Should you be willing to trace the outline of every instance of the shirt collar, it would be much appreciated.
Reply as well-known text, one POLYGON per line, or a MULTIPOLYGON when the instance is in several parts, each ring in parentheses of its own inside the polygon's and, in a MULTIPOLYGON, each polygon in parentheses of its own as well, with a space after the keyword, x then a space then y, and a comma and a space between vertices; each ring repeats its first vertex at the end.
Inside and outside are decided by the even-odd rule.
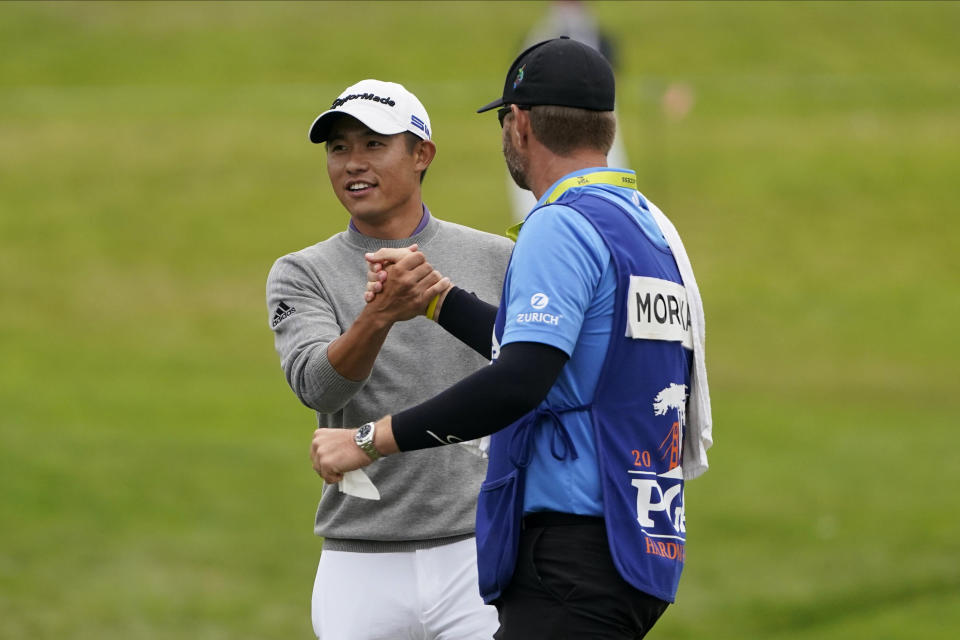
MULTIPOLYGON (((527 217, 538 208, 550 204, 558 199, 570 189, 593 185, 606 185, 637 190, 636 174, 632 170, 599 167, 580 170, 567 174, 559 179, 545 191, 527 217)), ((525 220, 506 229, 506 236, 516 241, 525 220)))
MULTIPOLYGON (((430 212, 426 205, 422 202, 422 210, 423 212, 419 223, 415 230, 409 235, 411 237, 421 232, 428 224, 431 218, 430 212)), ((352 219, 348 222, 348 228, 363 235, 356 227, 352 219)))

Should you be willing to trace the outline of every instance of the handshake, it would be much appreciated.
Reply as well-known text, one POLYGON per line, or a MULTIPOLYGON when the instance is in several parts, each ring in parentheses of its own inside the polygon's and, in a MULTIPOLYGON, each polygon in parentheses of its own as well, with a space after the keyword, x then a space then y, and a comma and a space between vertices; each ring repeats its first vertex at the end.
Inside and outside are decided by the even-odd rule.
POLYGON ((406 248, 386 248, 365 255, 369 267, 364 298, 368 305, 373 305, 372 311, 382 314, 393 322, 411 319, 419 315, 425 315, 432 320, 436 320, 443 299, 452 286, 451 281, 430 265, 416 244, 406 248))

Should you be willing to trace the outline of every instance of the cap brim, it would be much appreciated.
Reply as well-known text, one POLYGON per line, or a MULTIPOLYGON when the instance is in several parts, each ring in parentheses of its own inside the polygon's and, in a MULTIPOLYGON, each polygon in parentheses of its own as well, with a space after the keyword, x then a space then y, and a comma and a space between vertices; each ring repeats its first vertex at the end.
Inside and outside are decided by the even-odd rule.
POLYGON ((311 125, 308 134, 310 141, 316 144, 324 142, 328 139, 330 128, 338 115, 348 116, 357 120, 377 133, 385 135, 394 135, 408 130, 396 123, 384 122, 382 114, 365 109, 363 105, 356 105, 348 102, 349 108, 343 107, 326 111, 318 116, 311 125))
POLYGON ((475 112, 478 113, 482 113, 490 110, 496 108, 500 107, 504 105, 504 100, 502 97, 482 107, 475 112))
POLYGON ((317 117, 312 124, 308 133, 310 141, 316 144, 325 142, 329 134, 330 127, 336 115, 342 115, 343 112, 335 110, 328 110, 317 117))

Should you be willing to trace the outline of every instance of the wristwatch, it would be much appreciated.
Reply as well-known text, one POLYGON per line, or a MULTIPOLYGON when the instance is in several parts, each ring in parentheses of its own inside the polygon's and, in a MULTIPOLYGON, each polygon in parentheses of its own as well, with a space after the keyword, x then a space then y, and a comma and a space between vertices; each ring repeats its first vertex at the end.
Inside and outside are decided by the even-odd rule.
POLYGON ((371 460, 376 460, 382 457, 380 453, 374 446, 375 422, 368 422, 360 427, 355 434, 354 439, 357 446, 367 454, 371 460))

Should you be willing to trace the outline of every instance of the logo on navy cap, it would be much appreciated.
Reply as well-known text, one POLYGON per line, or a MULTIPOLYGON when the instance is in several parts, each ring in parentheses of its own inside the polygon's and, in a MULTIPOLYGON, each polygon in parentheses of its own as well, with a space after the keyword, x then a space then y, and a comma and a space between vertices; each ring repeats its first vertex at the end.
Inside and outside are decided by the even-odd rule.
POLYGON ((519 84, 523 82, 524 76, 525 64, 519 68, 516 78, 513 83, 513 89, 516 89, 519 84))

